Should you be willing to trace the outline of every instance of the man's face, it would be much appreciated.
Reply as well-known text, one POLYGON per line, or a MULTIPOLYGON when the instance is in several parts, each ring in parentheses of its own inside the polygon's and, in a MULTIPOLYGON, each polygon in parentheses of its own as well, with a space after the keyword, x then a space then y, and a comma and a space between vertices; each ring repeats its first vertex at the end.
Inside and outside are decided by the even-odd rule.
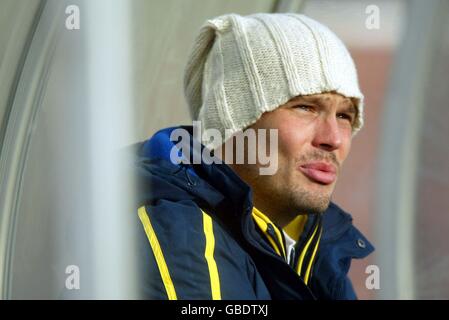
MULTIPOLYGON (((278 129, 278 171, 273 175, 259 175, 259 164, 253 164, 233 165, 234 170, 253 188, 255 204, 263 211, 284 212, 281 216, 290 215, 290 219, 299 214, 324 212, 328 206, 343 162, 346 158, 350 150, 352 135, 352 127, 357 111, 350 99, 335 93, 320 94, 296 97, 273 111, 265 113, 255 124, 249 127, 255 129, 278 129)), ((278 221, 280 225, 289 221, 278 221)))

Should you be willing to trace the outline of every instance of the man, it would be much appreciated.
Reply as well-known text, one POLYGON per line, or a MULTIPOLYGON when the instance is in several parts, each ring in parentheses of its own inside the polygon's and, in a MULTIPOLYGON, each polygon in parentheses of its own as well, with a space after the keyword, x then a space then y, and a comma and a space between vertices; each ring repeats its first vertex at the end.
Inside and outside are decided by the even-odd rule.
POLYGON ((373 251, 373 247, 353 225, 351 216, 330 201, 342 165, 349 152, 352 138, 363 124, 363 96, 359 89, 356 70, 349 54, 342 42, 326 27, 304 15, 292 14, 256 14, 244 17, 230 13, 207 21, 196 38, 185 72, 185 93, 193 119, 199 121, 201 129, 189 126, 163 129, 138 147, 137 171, 138 191, 139 241, 143 296, 156 299, 355 299, 356 295, 347 275, 352 258, 363 258, 373 251), (268 153, 274 157, 271 164, 276 170, 262 171, 268 165, 259 158, 250 162, 252 156, 268 153))

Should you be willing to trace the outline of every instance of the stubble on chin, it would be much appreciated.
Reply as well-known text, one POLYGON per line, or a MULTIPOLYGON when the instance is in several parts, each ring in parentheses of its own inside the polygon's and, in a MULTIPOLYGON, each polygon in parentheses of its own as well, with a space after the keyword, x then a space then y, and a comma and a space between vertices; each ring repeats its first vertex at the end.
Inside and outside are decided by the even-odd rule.
POLYGON ((302 214, 319 214, 324 212, 328 207, 330 203, 331 195, 326 192, 320 193, 308 189, 303 187, 299 187, 292 191, 289 197, 291 202, 294 206, 296 210, 302 214))

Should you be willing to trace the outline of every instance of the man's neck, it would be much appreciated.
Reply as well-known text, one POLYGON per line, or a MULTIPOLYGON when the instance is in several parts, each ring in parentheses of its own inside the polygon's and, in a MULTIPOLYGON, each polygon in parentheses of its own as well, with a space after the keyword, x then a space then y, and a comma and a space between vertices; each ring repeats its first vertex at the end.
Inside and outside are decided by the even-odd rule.
POLYGON ((289 224, 295 218, 297 214, 289 212, 284 209, 280 207, 273 207, 278 204, 274 201, 270 201, 273 203, 269 203, 268 201, 263 201, 255 195, 254 196, 253 203, 255 207, 265 215, 279 227, 283 228, 289 224))

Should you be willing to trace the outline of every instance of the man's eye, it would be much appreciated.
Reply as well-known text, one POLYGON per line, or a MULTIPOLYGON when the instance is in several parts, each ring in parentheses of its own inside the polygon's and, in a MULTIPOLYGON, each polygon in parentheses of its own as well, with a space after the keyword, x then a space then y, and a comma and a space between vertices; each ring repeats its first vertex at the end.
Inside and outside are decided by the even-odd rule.
POLYGON ((337 117, 343 119, 348 120, 352 125, 353 120, 352 116, 348 114, 342 113, 341 113, 337 115, 337 117))
POLYGON ((300 109, 306 111, 312 111, 314 110, 313 107, 306 105, 298 105, 293 108, 295 108, 300 109))

